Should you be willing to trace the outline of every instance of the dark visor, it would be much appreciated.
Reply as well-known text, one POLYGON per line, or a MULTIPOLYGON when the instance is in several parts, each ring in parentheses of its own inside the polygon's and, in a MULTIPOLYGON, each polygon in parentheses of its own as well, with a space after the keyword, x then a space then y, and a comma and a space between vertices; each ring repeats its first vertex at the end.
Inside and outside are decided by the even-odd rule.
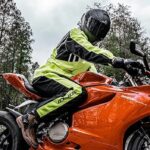
POLYGON ((95 36, 98 38, 104 38, 102 37, 106 35, 106 34, 105 30, 106 24, 97 20, 93 19, 95 18, 90 17, 87 21, 86 19, 87 23, 87 27, 90 32, 95 36), (103 35, 104 33, 105 35, 103 35))

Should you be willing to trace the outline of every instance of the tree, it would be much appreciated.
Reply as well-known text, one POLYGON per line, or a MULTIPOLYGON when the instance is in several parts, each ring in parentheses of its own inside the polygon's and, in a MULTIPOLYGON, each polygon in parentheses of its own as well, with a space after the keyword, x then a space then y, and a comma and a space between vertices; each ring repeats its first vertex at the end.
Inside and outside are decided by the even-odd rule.
MULTIPOLYGON (((0 74, 8 72, 19 73, 28 76, 29 65, 32 63, 31 60, 31 55, 32 51, 31 44, 33 42, 32 35, 32 31, 28 22, 27 23, 21 15, 21 12, 17 9, 16 5, 13 0, 1 0, 0 3, 0 74)), ((0 96, 1 108, 6 106, 6 103, 7 105, 12 98, 12 103, 16 104, 18 100, 20 100, 18 93, 9 86, 7 86, 5 82, 1 79, 0 80, 0 96)))
MULTIPOLYGON (((132 17, 129 6, 124 6, 126 5, 119 4, 116 6, 115 6, 112 4, 110 4, 106 6, 102 6, 101 3, 95 3, 94 6, 96 8, 100 8, 106 10, 109 14, 111 18, 111 27, 110 31, 108 35, 103 42, 99 43, 99 46, 105 47, 107 49, 113 52, 114 55, 119 57, 130 58, 134 59, 132 58, 138 59, 130 53, 129 48, 129 46, 131 39, 134 39, 142 48, 146 53, 150 55, 149 46, 150 40, 149 38, 145 36, 144 31, 139 22, 136 18, 132 17)), ((121 80, 124 74, 123 73, 121 69, 121 71, 117 69, 112 69, 112 67, 106 67, 98 66, 99 70, 100 71, 101 71, 109 76, 114 76, 118 79, 121 80)))

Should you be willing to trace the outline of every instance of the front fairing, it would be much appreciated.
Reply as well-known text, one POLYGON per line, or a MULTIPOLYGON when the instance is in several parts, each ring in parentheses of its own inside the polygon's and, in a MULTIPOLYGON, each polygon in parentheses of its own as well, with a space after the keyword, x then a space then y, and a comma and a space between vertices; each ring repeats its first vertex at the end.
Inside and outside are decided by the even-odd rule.
POLYGON ((85 145, 85 147, 87 146, 89 147, 84 149, 88 150, 92 149, 93 145, 96 146, 97 149, 114 150, 122 150, 123 144, 124 135, 128 128, 137 122, 148 116, 150 116, 150 91, 149 93, 150 86, 144 86, 128 88, 120 88, 113 86, 109 86, 105 85, 103 86, 99 86, 95 87, 95 98, 96 96, 96 91, 100 90, 102 92, 111 92, 115 94, 115 96, 109 101, 105 103, 101 103, 101 100, 96 99, 95 100, 93 95, 93 99, 96 102, 93 102, 89 100, 88 103, 92 103, 94 104, 90 107, 86 107, 86 106, 90 106, 89 104, 85 106, 84 109, 74 114, 73 119, 72 131, 70 134, 70 139, 73 139, 75 143, 91 143, 91 144, 85 145))
POLYGON ((143 93, 148 94, 150 95, 150 85, 145 85, 141 86, 133 87, 124 88, 122 89, 128 92, 139 92, 143 93))
POLYGON ((127 88, 123 88, 124 94, 123 93, 121 97, 127 99, 125 100, 133 101, 135 103, 140 103, 144 105, 149 107, 150 105, 150 86, 148 85, 142 85, 144 86, 131 87, 127 88))

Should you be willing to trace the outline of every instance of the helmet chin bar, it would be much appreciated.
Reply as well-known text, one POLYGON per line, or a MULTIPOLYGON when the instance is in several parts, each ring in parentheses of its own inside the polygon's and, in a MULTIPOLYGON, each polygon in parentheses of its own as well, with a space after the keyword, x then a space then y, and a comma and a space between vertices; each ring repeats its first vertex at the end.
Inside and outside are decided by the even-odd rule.
POLYGON ((90 33, 85 26, 84 31, 84 32, 88 38, 88 39, 90 42, 94 42, 98 39, 90 33))

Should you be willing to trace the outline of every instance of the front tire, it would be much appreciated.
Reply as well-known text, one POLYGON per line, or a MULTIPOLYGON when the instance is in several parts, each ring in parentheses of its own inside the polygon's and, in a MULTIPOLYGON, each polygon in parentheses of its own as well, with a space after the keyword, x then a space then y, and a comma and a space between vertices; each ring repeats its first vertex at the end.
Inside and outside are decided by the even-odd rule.
POLYGON ((23 142, 23 141, 20 130, 17 124, 16 123, 15 118, 12 117, 9 113, 4 111, 0 111, 0 149, 5 150, 27 150, 26 147, 26 143, 23 147, 21 143, 23 142), (26 149, 23 149, 24 148, 26 149))
POLYGON ((126 139, 125 144, 125 146, 124 150, 150 150, 150 123, 146 124, 145 124, 139 127, 130 133, 126 139))

